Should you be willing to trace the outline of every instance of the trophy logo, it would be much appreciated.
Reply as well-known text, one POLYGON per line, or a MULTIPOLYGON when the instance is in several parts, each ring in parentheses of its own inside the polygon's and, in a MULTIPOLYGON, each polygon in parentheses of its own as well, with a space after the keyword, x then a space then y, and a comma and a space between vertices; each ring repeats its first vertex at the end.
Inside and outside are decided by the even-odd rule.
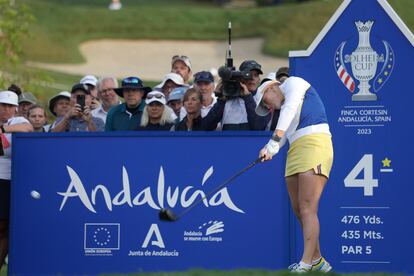
POLYGON ((377 93, 385 84, 391 75, 394 67, 394 53, 389 43, 384 40, 381 41, 385 51, 379 55, 371 46, 370 36, 374 21, 366 21, 365 23, 358 20, 355 24, 359 37, 358 46, 349 55, 343 52, 348 41, 344 41, 336 48, 334 63, 337 74, 342 83, 352 94, 352 101, 377 101, 377 93), (358 80, 357 92, 355 93, 356 83, 358 80), (378 71, 379 65, 382 62, 382 67, 378 71))

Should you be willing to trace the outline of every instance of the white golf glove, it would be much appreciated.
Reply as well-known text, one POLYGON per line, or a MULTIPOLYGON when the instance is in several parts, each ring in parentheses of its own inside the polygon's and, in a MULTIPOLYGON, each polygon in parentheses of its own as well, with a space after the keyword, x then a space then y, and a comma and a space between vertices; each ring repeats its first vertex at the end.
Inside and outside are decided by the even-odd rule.
POLYGON ((277 142, 272 139, 271 138, 267 144, 266 144, 264 148, 268 154, 272 156, 272 157, 279 152, 280 147, 279 142, 277 142))

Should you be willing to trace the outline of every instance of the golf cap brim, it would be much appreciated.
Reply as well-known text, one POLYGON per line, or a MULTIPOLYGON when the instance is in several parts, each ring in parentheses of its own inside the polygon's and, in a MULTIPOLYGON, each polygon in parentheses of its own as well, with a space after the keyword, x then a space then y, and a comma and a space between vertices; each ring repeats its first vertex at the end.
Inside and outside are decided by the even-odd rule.
POLYGON ((265 82, 260 85, 255 96, 255 100, 257 103, 257 105, 255 111, 257 115, 262 116, 266 116, 270 113, 269 109, 265 106, 263 105, 262 101, 264 94, 269 87, 274 84, 279 84, 279 82, 275 80, 270 80, 265 82))
POLYGON ((139 90, 143 92, 145 97, 147 93, 151 92, 153 90, 149 87, 143 87, 129 86, 125 86, 123 87, 114 89, 117 95, 123 98, 123 92, 125 89, 134 90, 139 90))

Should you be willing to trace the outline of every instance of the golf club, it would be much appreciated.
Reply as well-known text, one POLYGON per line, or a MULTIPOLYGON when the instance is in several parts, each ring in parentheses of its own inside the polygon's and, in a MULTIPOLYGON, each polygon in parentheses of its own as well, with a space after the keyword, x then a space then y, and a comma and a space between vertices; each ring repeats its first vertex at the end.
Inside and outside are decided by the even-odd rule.
POLYGON ((257 159, 252 163, 240 171, 235 174, 230 178, 225 181, 225 182, 218 186, 203 197, 196 201, 180 213, 178 215, 172 210, 168 208, 162 208, 159 212, 159 219, 163 221, 167 221, 172 222, 176 221, 182 217, 197 205, 205 199, 209 197, 209 196, 223 188, 240 175, 262 161, 262 157, 260 157, 257 159))

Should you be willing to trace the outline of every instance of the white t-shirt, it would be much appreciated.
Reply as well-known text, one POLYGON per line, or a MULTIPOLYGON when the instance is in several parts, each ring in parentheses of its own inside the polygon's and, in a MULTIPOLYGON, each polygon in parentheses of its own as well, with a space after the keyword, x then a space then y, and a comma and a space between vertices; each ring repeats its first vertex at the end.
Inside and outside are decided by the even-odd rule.
MULTIPOLYGON (((9 147, 3 149, 4 153, 4 155, 0 157, 0 179, 10 180, 11 178, 11 156, 12 154, 11 149, 12 137, 12 133, 6 133, 4 134, 10 145, 9 147)), ((3 125, 12 125, 24 123, 29 123, 29 122, 26 118, 22 117, 12 117, 3 125)))

